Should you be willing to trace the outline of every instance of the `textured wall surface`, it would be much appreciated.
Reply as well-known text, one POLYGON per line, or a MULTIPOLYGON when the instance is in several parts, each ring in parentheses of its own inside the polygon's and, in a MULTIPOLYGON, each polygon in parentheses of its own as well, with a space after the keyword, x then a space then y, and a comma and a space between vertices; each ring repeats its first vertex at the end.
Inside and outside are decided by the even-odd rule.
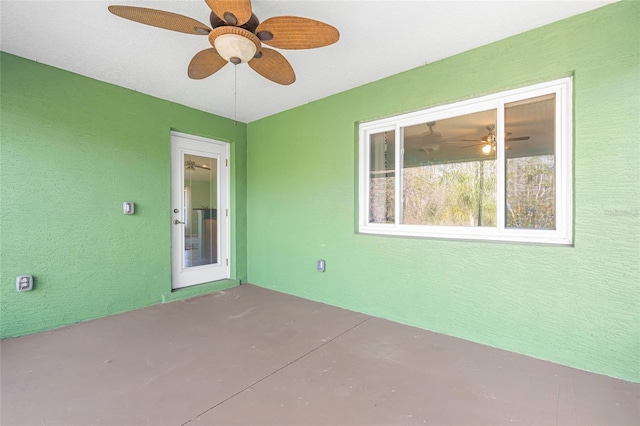
POLYGON ((640 2, 621 2, 352 90, 249 124, 248 129, 248 249, 249 281, 262 286, 599 373, 640 382, 640 121, 640 2), (447 103, 574 74, 574 169, 575 247, 399 238, 356 234, 357 184, 357 122, 447 103), (327 272, 315 272, 315 261, 326 258, 327 272))
POLYGON ((1 60, 1 215, 0 300, 2 337, 16 336, 209 291, 246 279, 246 126, 209 114, 2 53, 1 60), (237 279, 171 293, 170 244, 170 129, 230 142, 232 147, 232 213, 232 229, 235 239, 232 273, 237 279), (15 276, 29 273, 36 278, 33 292, 15 292, 15 276), (122 214, 122 201, 135 201, 137 214, 128 217, 122 214))

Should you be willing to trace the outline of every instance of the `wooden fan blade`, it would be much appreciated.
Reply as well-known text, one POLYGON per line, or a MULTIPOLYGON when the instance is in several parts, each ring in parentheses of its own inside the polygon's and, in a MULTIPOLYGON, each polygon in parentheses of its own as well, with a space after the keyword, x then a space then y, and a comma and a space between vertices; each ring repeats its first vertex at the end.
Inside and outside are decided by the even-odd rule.
POLYGON ((339 33, 337 29, 330 25, 321 22, 306 18, 289 16, 280 16, 267 19, 256 28, 256 34, 261 41, 266 44, 273 47, 285 49, 306 49, 322 47, 335 43, 339 40, 339 33))
POLYGON ((227 64, 227 61, 219 55, 215 49, 210 48, 198 52, 192 59, 188 67, 188 76, 193 79, 203 79, 215 73, 227 64))
POLYGON ((508 142, 514 141, 518 141, 529 140, 530 138, 530 136, 523 136, 525 137, 522 137, 508 138, 504 140, 508 142))
POLYGON ((152 26, 189 34, 202 35, 206 35, 212 30, 208 26, 194 19, 181 15, 165 11, 140 7, 111 5, 107 9, 114 15, 130 20, 152 26))
POLYGON ((289 62, 277 51, 263 47, 261 51, 261 56, 259 55, 248 62, 250 67, 259 74, 268 79, 279 84, 286 85, 292 84, 296 79, 294 71, 289 62))
POLYGON ((207 4, 214 13, 225 21, 230 25, 241 26, 251 19, 252 15, 251 3, 250 0, 205 0, 207 4))

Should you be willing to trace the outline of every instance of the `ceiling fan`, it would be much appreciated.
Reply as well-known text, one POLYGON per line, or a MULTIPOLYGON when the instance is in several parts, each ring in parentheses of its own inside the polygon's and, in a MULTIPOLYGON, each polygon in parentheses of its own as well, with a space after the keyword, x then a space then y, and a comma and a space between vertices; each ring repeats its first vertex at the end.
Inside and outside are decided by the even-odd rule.
POLYGON ((339 31, 332 26, 309 18, 290 16, 281 16, 269 18, 261 23, 252 11, 250 0, 204 0, 211 10, 209 26, 187 16, 161 10, 121 5, 112 5, 107 8, 114 15, 137 22, 161 28, 190 34, 207 36, 212 47, 198 52, 191 61, 188 67, 188 76, 193 79, 203 79, 217 72, 229 62, 235 65, 246 63, 260 75, 274 82, 284 85, 292 84, 296 79, 293 68, 284 56, 277 51, 263 46, 264 44, 281 49, 308 49, 326 46, 337 42, 339 38, 339 31))
MULTIPOLYGON (((482 146, 482 152, 488 155, 493 150, 495 150, 496 142, 495 129, 495 125, 492 124, 485 127, 489 133, 485 136, 483 136, 480 140, 474 139, 469 140, 467 139, 461 141, 466 142, 477 142, 470 145, 459 147, 459 149, 464 149, 476 146, 482 146)), ((509 138, 508 136, 513 133, 507 132, 505 134, 505 142, 522 141, 530 139, 530 136, 526 136, 509 138)), ((509 150, 509 147, 505 147, 505 149, 509 150)))

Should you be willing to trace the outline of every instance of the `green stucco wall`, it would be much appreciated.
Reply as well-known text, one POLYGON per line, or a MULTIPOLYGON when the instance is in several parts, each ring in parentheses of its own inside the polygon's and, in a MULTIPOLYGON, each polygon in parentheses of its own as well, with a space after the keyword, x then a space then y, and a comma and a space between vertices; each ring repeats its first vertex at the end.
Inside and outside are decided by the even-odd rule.
POLYGON ((206 113, 2 53, 0 57, 1 70, 0 221, 0 313, 2 337, 16 336, 205 292, 246 280, 246 126, 206 113), (231 143, 232 163, 232 266, 232 280, 171 292, 170 239, 170 135, 171 129, 231 143), (23 293, 15 292, 15 276, 29 273, 35 277, 35 291, 23 293), (122 201, 136 202, 136 214, 128 217, 122 214, 122 201))
POLYGON ((248 124, 248 259, 249 281, 258 285, 571 366, 629 380, 640 381, 640 29, 640 2, 621 2, 483 47, 248 124), (574 75, 574 169, 575 247, 567 247, 368 236, 356 234, 357 194, 356 123, 567 76, 574 75), (326 273, 315 272, 315 261, 321 258, 327 261, 326 273))
POLYGON ((2 53, 0 59, 0 337, 16 336, 201 293, 247 280, 266 287, 611 376, 640 382, 640 50, 640 3, 625 1, 276 115, 245 126, 212 115, 2 53), (357 194, 356 123, 569 75, 574 75, 574 165, 575 247, 562 247, 368 236, 356 234, 357 194), (170 129, 232 142, 232 272, 236 280, 170 292, 169 133, 170 129), (36 289, 28 293, 15 293, 15 275, 30 274, 36 276, 36 289), (124 200, 136 202, 136 216, 123 216, 120 207, 124 200), (326 273, 315 272, 315 261, 320 258, 328 260, 326 273))

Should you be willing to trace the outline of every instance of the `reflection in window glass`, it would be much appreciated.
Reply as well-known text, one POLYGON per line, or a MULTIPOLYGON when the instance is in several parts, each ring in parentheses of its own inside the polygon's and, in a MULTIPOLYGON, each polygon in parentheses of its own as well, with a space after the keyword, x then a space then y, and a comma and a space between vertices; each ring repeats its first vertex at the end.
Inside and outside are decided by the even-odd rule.
POLYGON ((505 124, 506 136, 505 140, 506 168, 506 228, 555 229, 556 221, 555 155, 554 151, 555 141, 555 93, 505 105, 505 124), (509 135, 516 134, 521 127, 532 128, 534 122, 536 130, 525 136, 513 138, 509 135))
POLYGON ((185 154, 184 159, 185 167, 184 171, 185 199, 184 213, 185 231, 184 236, 185 240, 184 247, 184 267, 192 267, 217 263, 218 232, 217 227, 217 174, 218 164, 217 159, 189 154, 185 154))
POLYGON ((370 207, 369 218, 369 223, 394 223, 395 219, 394 211, 395 199, 395 131, 381 132, 383 133, 372 134, 369 141, 370 145, 369 202, 370 207))
POLYGON ((404 128, 404 151, 402 175, 403 210, 402 223, 416 225, 456 226, 496 226, 496 194, 497 190, 495 136, 496 110, 489 110, 404 128), (476 131, 478 127, 486 129, 486 133, 478 136, 476 131))

